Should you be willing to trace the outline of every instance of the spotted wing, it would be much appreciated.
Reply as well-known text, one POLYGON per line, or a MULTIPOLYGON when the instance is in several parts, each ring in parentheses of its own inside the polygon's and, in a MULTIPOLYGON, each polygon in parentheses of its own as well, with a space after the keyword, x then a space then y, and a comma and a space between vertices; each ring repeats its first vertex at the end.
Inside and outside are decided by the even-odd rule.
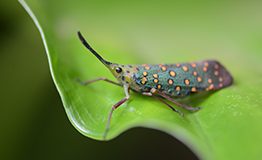
POLYGON ((192 92, 201 91, 215 90, 223 88, 228 86, 233 83, 233 79, 229 72, 218 62, 213 60, 206 60, 202 61, 188 63, 166 64, 151 65, 147 65, 141 66, 140 71, 136 74, 137 79, 136 81, 142 85, 147 87, 154 88, 167 92, 178 91, 192 92))

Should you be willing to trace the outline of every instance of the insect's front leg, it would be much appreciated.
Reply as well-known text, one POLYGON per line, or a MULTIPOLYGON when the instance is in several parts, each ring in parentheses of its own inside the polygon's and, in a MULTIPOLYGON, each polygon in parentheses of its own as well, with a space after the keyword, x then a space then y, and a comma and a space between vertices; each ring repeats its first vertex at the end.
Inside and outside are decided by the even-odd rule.
POLYGON ((111 109, 108 120, 105 133, 104 134, 103 139, 105 140, 107 133, 109 129, 110 122, 113 111, 117 108, 122 104, 128 100, 129 100, 130 96, 129 90, 129 86, 127 85, 125 85, 123 86, 125 91, 126 97, 125 97, 115 104, 111 109))
POLYGON ((77 78, 74 80, 82 84, 83 85, 87 85, 87 84, 95 82, 101 80, 114 84, 119 86, 123 86, 120 84, 115 82, 108 79, 104 77, 102 77, 94 79, 84 82, 77 78))
POLYGON ((152 96, 154 92, 155 93, 163 97, 164 98, 165 98, 174 103, 182 107, 183 108, 187 109, 188 111, 193 110, 195 111, 200 109, 201 108, 203 107, 193 108, 195 107, 189 107, 180 103, 176 101, 170 97, 157 90, 154 88, 153 87, 150 91, 151 94, 152 92, 152 96))

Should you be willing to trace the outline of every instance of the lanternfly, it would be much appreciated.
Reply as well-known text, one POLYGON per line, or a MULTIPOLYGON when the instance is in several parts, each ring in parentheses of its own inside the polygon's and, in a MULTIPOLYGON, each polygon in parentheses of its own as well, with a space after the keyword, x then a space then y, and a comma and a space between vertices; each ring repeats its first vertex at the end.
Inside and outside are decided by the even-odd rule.
POLYGON ((130 96, 129 90, 142 94, 142 95, 151 96, 162 102, 169 107, 174 111, 180 113, 183 117, 183 113, 177 110, 168 104, 159 97, 165 98, 174 103, 188 110, 198 110, 203 107, 194 108, 186 106, 178 102, 170 97, 185 97, 192 93, 202 91, 218 90, 228 86, 233 83, 233 79, 230 73, 218 62, 214 60, 206 60, 188 63, 160 64, 146 65, 148 64, 136 65, 121 65, 114 63, 109 62, 105 60, 95 51, 91 47, 85 40, 79 31, 78 32, 79 38, 86 48, 90 50, 112 73, 118 81, 118 83, 115 82, 103 77, 83 82, 77 79, 80 83, 84 85, 100 80, 106 81, 119 86, 123 86, 126 96, 114 105, 111 109, 108 120, 105 133, 104 134, 104 140, 109 129, 110 121, 113 111, 122 104, 128 100, 129 100, 130 96))

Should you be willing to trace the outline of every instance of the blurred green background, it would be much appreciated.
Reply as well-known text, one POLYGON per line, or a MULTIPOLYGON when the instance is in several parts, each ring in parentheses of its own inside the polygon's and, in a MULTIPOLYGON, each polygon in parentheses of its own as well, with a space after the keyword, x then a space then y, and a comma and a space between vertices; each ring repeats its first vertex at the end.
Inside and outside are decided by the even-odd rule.
POLYGON ((16 1, 0 1, 0 62, 1 74, 0 85, 1 93, 0 100, 1 104, 0 111, 0 124, 1 128, 0 135, 0 159, 84 159, 141 159, 145 158, 152 159, 163 159, 167 158, 180 159, 197 159, 194 155, 188 148, 172 137, 162 132, 148 129, 140 128, 133 129, 108 142, 103 142, 97 141, 87 138, 82 135, 72 126, 67 117, 63 107, 59 96, 51 77, 46 55, 40 34, 32 20, 20 4, 16 1))

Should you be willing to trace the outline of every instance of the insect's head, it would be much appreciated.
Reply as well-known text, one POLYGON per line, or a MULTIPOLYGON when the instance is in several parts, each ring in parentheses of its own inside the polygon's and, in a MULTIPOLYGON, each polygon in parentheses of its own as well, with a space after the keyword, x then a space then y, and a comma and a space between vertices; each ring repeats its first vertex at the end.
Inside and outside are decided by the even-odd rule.
POLYGON ((120 65, 113 63, 111 63, 108 68, 109 68, 109 69, 112 73, 118 80, 120 84, 130 84, 132 80, 133 77, 132 77, 135 71, 134 70, 132 66, 130 65, 120 65))
POLYGON ((103 64, 107 67, 118 80, 121 84, 128 83, 130 83, 133 72, 132 67, 125 65, 117 65, 119 64, 109 62, 105 60, 89 45, 83 37, 80 32, 79 30, 78 32, 78 36, 81 41, 87 49, 91 51, 103 64))

